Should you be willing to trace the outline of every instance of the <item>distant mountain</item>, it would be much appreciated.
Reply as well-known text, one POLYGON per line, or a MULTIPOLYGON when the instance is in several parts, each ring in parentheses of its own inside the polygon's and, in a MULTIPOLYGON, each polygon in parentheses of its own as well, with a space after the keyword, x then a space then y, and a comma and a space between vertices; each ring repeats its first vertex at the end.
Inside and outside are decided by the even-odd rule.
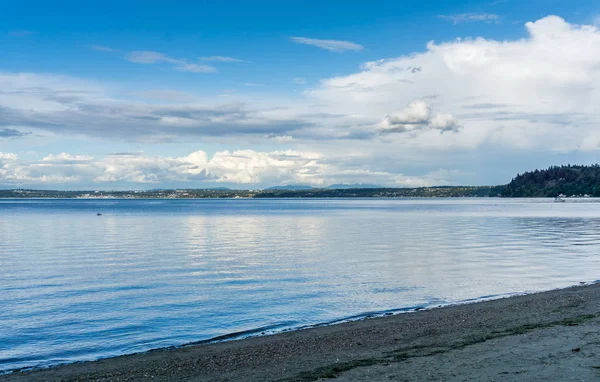
POLYGON ((502 192, 502 196, 509 197, 554 197, 560 194, 571 196, 588 195, 597 197, 600 196, 600 165, 596 164, 589 166, 576 165, 558 166, 553 166, 543 170, 528 171, 523 174, 519 174, 506 186, 502 192))
POLYGON ((264 189, 271 191, 277 190, 282 191, 300 191, 307 190, 330 189, 365 189, 384 188, 378 185, 370 184, 364 184, 360 183, 358 184, 333 184, 327 187, 320 187, 320 188, 303 185, 292 185, 276 186, 264 189))
POLYGON ((298 190, 310 190, 314 189, 314 188, 310 186, 300 185, 286 185, 282 186, 276 186, 267 188, 264 190, 289 190, 293 191, 298 190))
POLYGON ((381 186, 372 184, 364 184, 361 183, 357 184, 333 184, 327 187, 329 189, 361 189, 365 188, 366 189, 383 188, 385 188, 381 186))

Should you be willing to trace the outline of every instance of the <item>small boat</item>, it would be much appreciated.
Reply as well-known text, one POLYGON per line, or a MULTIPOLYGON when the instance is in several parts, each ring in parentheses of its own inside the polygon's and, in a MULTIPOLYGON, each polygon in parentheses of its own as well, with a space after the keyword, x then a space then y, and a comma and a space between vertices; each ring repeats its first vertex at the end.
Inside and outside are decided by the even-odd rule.
POLYGON ((97 216, 101 216, 102 214, 101 213, 97 213, 97 216))
POLYGON ((562 195, 557 196, 554 200, 554 202, 565 202, 565 199, 562 198, 562 195))

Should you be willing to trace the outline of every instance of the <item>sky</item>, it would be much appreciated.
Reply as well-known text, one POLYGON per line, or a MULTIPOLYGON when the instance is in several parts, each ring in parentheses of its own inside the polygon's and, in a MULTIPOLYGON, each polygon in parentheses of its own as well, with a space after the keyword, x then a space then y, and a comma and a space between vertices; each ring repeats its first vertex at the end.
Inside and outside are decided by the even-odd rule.
POLYGON ((600 3, 591 0, 387 1, 216 1, 23 1, 4 2, 0 14, 0 188, 87 189, 131 189, 224 187, 247 189, 284 185, 374 184, 393 187, 506 184, 518 173, 559 164, 593 164, 600 160, 600 3))

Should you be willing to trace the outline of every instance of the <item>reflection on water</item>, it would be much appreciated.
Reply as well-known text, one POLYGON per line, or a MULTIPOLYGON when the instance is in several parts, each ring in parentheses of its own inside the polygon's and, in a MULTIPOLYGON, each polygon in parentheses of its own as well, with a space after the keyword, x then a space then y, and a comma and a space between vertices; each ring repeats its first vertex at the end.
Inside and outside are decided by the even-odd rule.
POLYGON ((366 313, 451 303, 507 294, 555 288, 600 279, 600 203, 593 199, 557 204, 544 200, 466 199, 406 200, 315 200, 0 200, 0 363, 1 370, 91 359, 208 339, 237 332, 279 330, 334 321, 366 313))

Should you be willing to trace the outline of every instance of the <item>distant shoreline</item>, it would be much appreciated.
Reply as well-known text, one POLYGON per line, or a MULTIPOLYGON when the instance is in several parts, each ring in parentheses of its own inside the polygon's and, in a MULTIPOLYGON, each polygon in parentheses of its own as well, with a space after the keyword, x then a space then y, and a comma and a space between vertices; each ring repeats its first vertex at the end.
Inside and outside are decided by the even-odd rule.
POLYGON ((387 197, 383 196, 379 197, 357 196, 327 196, 299 197, 273 196, 271 197, 202 197, 178 198, 156 197, 0 197, 0 200, 88 200, 170 200, 174 199, 183 200, 202 200, 206 199, 221 200, 254 199, 252 200, 286 199, 288 200, 301 199, 387 199, 457 199, 461 198, 465 199, 469 198, 478 199, 494 198, 513 199, 553 199, 548 197, 499 197, 477 196, 415 196, 411 197, 407 196, 387 197))
POLYGON ((387 198, 404 197, 506 197, 537 198, 566 196, 575 198, 600 197, 600 165, 596 164, 589 166, 581 165, 551 166, 547 169, 530 171, 518 175, 505 185, 449 186, 392 187, 361 183, 349 184, 334 184, 316 187, 303 185, 294 185, 276 186, 268 188, 232 189, 225 187, 203 188, 168 188, 144 190, 46 190, 18 188, 14 189, 0 189, 0 198, 14 197, 19 198, 41 197, 56 198, 73 198, 84 197, 95 198, 99 195, 110 195, 125 198, 290 198, 368 197, 383 197, 387 198))
MULTIPOLYGON (((267 200, 280 199, 290 200, 331 199, 382 199, 386 200, 395 199, 486 199, 506 199, 510 200, 527 199, 543 199, 552 200, 556 198, 552 197, 542 196, 530 197, 522 197, 512 196, 508 197, 498 196, 263 196, 259 197, 245 196, 217 196, 195 197, 178 198, 160 197, 121 197, 117 196, 97 197, 51 197, 53 196, 37 197, 0 197, 0 200, 267 200)), ((575 200, 600 199, 600 197, 588 196, 562 197, 563 200, 575 200)))
POLYGON ((356 188, 292 190, 283 189, 247 190, 212 189, 173 189, 138 191, 94 191, 84 190, 76 191, 42 190, 22 189, 0 190, 0 198, 68 198, 103 199, 107 198, 140 199, 152 198, 169 199, 238 198, 338 198, 352 197, 373 198, 426 197, 480 197, 499 196, 502 186, 443 186, 439 187, 401 188, 356 188))
POLYGON ((420 380, 425 375, 434 380, 448 380, 461 375, 477 379, 497 378, 530 379, 545 375, 560 380, 575 373, 585 381, 600 378, 600 360, 593 356, 600 350, 600 334, 596 332, 600 319, 600 284, 594 284, 482 302, 444 307, 410 313, 350 322, 239 340, 166 349, 94 361, 64 365, 46 369, 2 375, 0 381, 70 380, 179 380, 212 381, 236 380, 255 381, 310 381, 333 377, 343 380, 420 380))

